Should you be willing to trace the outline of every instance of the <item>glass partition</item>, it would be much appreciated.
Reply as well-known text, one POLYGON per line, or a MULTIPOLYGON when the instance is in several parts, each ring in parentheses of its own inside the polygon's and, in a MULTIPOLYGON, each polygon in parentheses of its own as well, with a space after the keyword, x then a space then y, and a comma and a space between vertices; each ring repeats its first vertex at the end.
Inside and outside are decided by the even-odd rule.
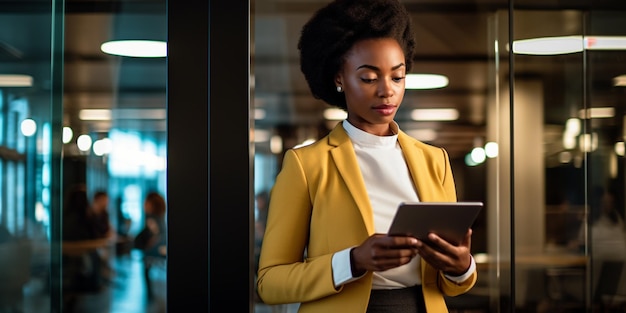
POLYGON ((165 1, 102 1, 91 6, 78 2, 67 2, 65 23, 64 82, 63 95, 64 103, 63 126, 68 135, 63 148, 64 221, 63 226, 63 301, 64 311, 88 312, 97 309, 112 312, 165 312, 166 302, 167 210, 166 169, 167 149, 166 108, 166 88, 167 74, 166 51, 167 25, 165 1), (79 196, 86 203, 74 208, 72 199, 79 196))
POLYGON ((62 23, 63 14, 56 11, 60 1, 34 2, 27 6, 11 2, 3 2, 0 7, 0 311, 13 312, 51 312, 59 308, 52 295, 59 290, 53 283, 59 281, 58 271, 53 270, 57 266, 59 225, 59 199, 56 195, 60 188, 58 177, 52 174, 60 168, 58 148, 61 142, 55 142, 54 133, 60 126, 61 103, 56 101, 61 91, 57 67, 61 62, 57 49, 63 49, 55 39, 55 31, 62 23))
POLYGON ((513 312, 512 304, 515 300, 514 275, 515 265, 512 254, 513 250, 512 243, 514 222, 511 209, 512 189, 512 172, 511 167, 514 161, 512 150, 513 139, 511 129, 514 123, 511 107, 512 103, 511 84, 510 76, 512 63, 510 57, 510 25, 511 21, 509 9, 503 6, 496 9, 489 17, 488 32, 489 58, 487 74, 488 80, 486 107, 486 141, 496 143, 496 157, 489 158, 485 163, 487 175, 484 186, 487 202, 486 222, 488 235, 486 239, 487 253, 475 255, 478 264, 479 276, 483 284, 478 287, 489 299, 489 312, 513 312))
POLYGON ((160 245, 149 250, 140 249, 135 240, 156 213, 155 207, 165 208, 165 161, 166 157, 165 100, 166 67, 164 42, 166 35, 165 0, 139 4, 104 1, 90 7, 82 2, 34 1, 26 5, 16 2, 2 2, 0 9, 0 197, 0 312, 91 312, 95 310, 124 311, 165 310, 165 220, 162 214, 158 220, 160 245), (125 56, 104 53, 100 47, 106 40, 161 40, 160 53, 145 59, 137 55, 125 56), (153 203, 151 192, 161 195, 153 203), (100 220, 95 218, 97 210, 103 210, 100 220))
POLYGON ((624 238, 625 191, 624 170, 624 92, 626 69, 623 60, 626 56, 626 32, 625 28, 626 6, 617 6, 595 7, 585 12, 584 26, 585 66, 585 110, 578 111, 578 118, 584 123, 583 131, 579 138, 578 147, 587 153, 588 166, 586 191, 587 197, 586 232, 582 234, 586 241, 586 251, 591 260, 588 267, 587 298, 593 308, 610 310, 623 309, 626 291, 626 271, 623 266, 626 259, 626 242, 624 238))
POLYGON ((624 6, 584 1, 576 4, 555 4, 537 5, 528 1, 517 1, 515 5, 513 30, 515 122, 524 126, 514 129, 515 182, 515 247, 517 308, 533 311, 578 310, 614 310, 624 303, 620 296, 624 294, 622 271, 625 254, 624 230, 623 169, 623 92, 618 82, 625 69, 619 60, 624 57, 623 32, 624 6), (538 225, 542 231, 529 232, 525 225, 538 225))
POLYGON ((588 261, 583 250, 573 247, 580 231, 584 231, 586 153, 568 147, 566 124, 585 104, 583 90, 583 55, 582 51, 553 54, 527 54, 522 50, 531 38, 570 38, 582 32, 583 13, 576 10, 560 10, 518 9, 513 12, 514 87, 513 92, 513 156, 513 207, 515 224, 514 241, 516 308, 531 310, 544 310, 554 306, 571 306, 584 308, 585 298, 585 268, 588 261), (529 231, 528 225, 535 225, 537 231, 529 231), (538 19, 545 23, 537 23, 538 19))

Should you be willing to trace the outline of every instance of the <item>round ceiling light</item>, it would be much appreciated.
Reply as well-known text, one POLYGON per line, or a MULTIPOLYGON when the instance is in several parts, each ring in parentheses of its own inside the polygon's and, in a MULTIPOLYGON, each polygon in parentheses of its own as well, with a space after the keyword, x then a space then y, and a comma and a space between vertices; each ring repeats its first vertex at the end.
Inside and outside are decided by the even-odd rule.
POLYGON ((584 47, 583 36, 563 36, 561 37, 547 37, 516 40, 513 43, 513 52, 517 54, 540 55, 554 55, 574 53, 583 51, 584 47))
POLYGON ((139 40, 121 40, 117 41, 112 41, 106 42, 101 45, 101 49, 104 53, 121 56, 154 58, 155 57, 163 57, 167 56, 167 43, 163 41, 139 40))

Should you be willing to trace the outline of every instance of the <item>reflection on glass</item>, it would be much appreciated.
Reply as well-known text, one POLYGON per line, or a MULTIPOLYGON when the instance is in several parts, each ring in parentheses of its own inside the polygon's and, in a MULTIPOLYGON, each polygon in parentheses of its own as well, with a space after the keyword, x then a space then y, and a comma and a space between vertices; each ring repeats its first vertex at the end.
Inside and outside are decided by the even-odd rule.
POLYGON ((17 9, 14 3, 0 3, 0 312, 51 312, 51 230, 60 225, 51 225, 52 203, 50 189, 59 187, 50 176, 52 165, 51 135, 53 104, 51 100, 53 92, 50 88, 52 67, 51 34, 53 1, 17 9))
MULTIPOLYGON (((102 258, 99 274, 101 283, 97 290, 90 292, 85 288, 71 293, 74 303, 70 303, 80 312, 92 312, 95 305, 100 311, 119 312, 166 312, 166 288, 167 248, 162 240, 166 237, 165 203, 167 198, 166 185, 167 136, 165 115, 167 68, 165 53, 167 33, 166 1, 151 1, 139 3, 134 1, 105 2, 101 5, 87 8, 68 3, 65 30, 64 126, 74 132, 63 146, 64 156, 64 187, 84 183, 90 204, 95 201, 94 196, 103 191, 107 194, 106 209, 111 229, 105 241, 91 246, 102 258), (136 49, 129 54, 110 54, 106 47, 112 42, 157 42, 158 53, 145 58, 136 49)), ((65 289, 64 298, 71 294, 65 289)))
MULTIPOLYGON (((623 221, 625 213, 623 151, 624 120, 620 97, 621 92, 614 80, 626 70, 616 65, 616 60, 624 57, 626 51, 622 45, 625 7, 594 7, 589 10, 580 10, 563 5, 557 10, 515 10, 515 39, 548 37, 553 38, 577 38, 580 50, 567 55, 515 56, 515 85, 533 82, 540 84, 540 106, 535 117, 543 115, 541 123, 543 154, 540 158, 521 148, 515 151, 518 160, 532 158, 537 162, 541 162, 545 172, 535 182, 544 185, 540 193, 517 193, 520 198, 539 196, 545 200, 541 210, 519 204, 525 201, 515 201, 518 214, 545 225, 542 236, 529 236, 526 230, 519 228, 515 235, 517 260, 533 260, 537 254, 543 254, 544 262, 528 266, 518 261, 519 272, 515 288, 526 291, 517 306, 540 312, 551 312, 565 309, 594 311, 618 309, 624 301, 610 301, 626 290, 626 276, 623 269, 626 246, 623 221), (529 285, 538 286, 545 285, 545 288, 522 289, 529 285)), ((516 183, 522 186, 528 177, 519 174, 516 183)), ((522 117, 515 122, 527 125, 536 125, 522 117)), ((529 169, 522 160, 521 170, 528 174, 529 169)), ((515 107, 534 105, 530 103, 516 102, 515 107)), ((525 0, 516 4, 523 8, 525 0)), ((516 224, 523 221, 516 216, 516 224)), ((516 88, 513 93, 524 92, 516 88)))
POLYGON ((164 41, 166 34, 165 1, 151 1, 137 6, 133 1, 102 1, 92 7, 69 1, 59 6, 60 1, 23 3, 7 1, 0 3, 0 312, 67 312, 74 306, 77 312, 113 311, 122 312, 165 312, 165 261, 158 262, 146 273, 142 252, 133 248, 132 239, 145 225, 144 199, 150 192, 157 191, 165 195, 165 97, 166 65, 164 56, 146 61, 107 55, 99 50, 103 42, 121 37, 164 41), (96 211, 109 213, 101 220, 87 218, 85 223, 72 223, 69 216, 61 226, 61 205, 69 202, 64 197, 75 186, 85 186, 78 207, 85 210, 85 217, 96 216, 96 211), (103 236, 93 236, 89 228, 76 231, 87 233, 51 246, 61 232, 94 222, 93 226, 110 226, 103 236), (108 120, 84 121, 78 118, 81 109, 101 109, 113 111, 108 120), (59 280, 55 273, 71 273, 70 265, 77 265, 76 288, 69 289, 70 279, 59 280), (116 141, 115 133, 129 135, 137 145, 116 141), (102 189, 108 196, 104 206, 97 206, 96 197, 102 189), (83 274, 90 270, 100 283, 95 285, 83 274), (55 80, 62 71, 66 74, 63 83, 55 80), (147 283, 152 283, 153 297, 149 297, 147 283), (54 256, 63 257, 62 269, 54 256), (65 42, 65 47, 57 47, 57 41, 65 42), (62 101, 52 100, 62 93, 62 101), (64 308, 51 307, 60 303, 64 308), (68 12, 57 12, 60 7, 68 12))

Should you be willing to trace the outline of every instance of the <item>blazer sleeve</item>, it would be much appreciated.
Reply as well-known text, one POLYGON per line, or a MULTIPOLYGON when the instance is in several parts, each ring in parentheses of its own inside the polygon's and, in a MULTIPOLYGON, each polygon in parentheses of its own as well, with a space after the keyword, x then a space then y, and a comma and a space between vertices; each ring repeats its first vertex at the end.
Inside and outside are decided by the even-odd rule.
POLYGON ((457 283, 450 280, 446 278, 442 272, 439 272, 439 287, 441 291, 445 294, 449 296, 457 296, 465 293, 472 289, 476 282, 477 278, 477 274, 476 269, 470 277, 461 283, 457 283))
POLYGON ((313 259, 305 257, 308 240, 312 206, 306 176, 301 161, 293 150, 288 150, 283 161, 283 166, 272 189, 266 229, 260 256, 257 283, 257 291, 261 299, 266 303, 271 304, 305 302, 322 298, 339 292, 334 286, 332 275, 332 253, 318 256, 313 259))

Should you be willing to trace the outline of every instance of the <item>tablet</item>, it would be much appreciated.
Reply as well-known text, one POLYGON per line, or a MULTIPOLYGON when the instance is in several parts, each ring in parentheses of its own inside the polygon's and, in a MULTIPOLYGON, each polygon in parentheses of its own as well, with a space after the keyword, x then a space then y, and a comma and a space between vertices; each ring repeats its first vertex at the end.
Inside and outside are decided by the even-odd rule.
POLYGON ((388 235, 409 235, 425 241, 428 233, 433 232, 452 244, 457 245, 462 241, 467 231, 472 225, 483 206, 483 202, 403 202, 399 206, 388 232, 388 235))

